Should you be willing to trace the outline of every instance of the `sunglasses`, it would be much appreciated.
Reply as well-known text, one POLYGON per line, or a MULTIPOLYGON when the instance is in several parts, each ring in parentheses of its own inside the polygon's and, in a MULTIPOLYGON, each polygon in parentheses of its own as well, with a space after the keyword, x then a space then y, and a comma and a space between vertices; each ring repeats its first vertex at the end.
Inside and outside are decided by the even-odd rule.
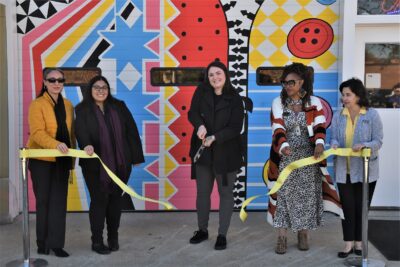
POLYGON ((292 87, 296 84, 296 81, 302 81, 300 80, 290 80, 286 81, 281 81, 282 86, 285 87, 287 86, 292 87))
POLYGON ((64 83, 65 81, 65 79, 63 78, 57 78, 59 79, 53 78, 47 78, 49 79, 45 79, 50 83, 56 83, 56 82, 60 83, 64 83))

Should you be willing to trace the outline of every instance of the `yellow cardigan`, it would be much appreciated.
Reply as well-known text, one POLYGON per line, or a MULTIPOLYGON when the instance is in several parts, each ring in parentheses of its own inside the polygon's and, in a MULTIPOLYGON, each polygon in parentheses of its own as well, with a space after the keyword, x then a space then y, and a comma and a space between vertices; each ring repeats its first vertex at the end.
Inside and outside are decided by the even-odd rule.
MULTIPOLYGON (((39 97, 31 102, 29 109, 29 115, 28 119, 30 132, 27 147, 34 149, 55 149, 60 142, 56 140, 57 123, 54 111, 54 103, 49 94, 45 93, 40 97, 39 97)), ((76 142, 73 129, 74 111, 72 103, 68 100, 64 98, 64 102, 66 113, 66 122, 70 137, 70 140, 72 148, 76 148, 76 142)), ((55 162, 55 158, 37 158, 42 160, 55 162)))

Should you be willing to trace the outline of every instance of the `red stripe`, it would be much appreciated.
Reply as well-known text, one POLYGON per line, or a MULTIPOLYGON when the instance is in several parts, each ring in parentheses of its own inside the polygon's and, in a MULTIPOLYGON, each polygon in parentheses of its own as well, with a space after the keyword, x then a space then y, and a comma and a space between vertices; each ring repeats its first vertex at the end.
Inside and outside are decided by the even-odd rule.
POLYGON ((90 10, 100 2, 100 0, 95 0, 91 1, 87 1, 88 4, 81 9, 74 15, 66 21, 50 34, 35 46, 32 49, 32 57, 34 72, 35 73, 34 77, 36 77, 35 83, 36 89, 36 95, 41 90, 42 80, 42 55, 44 51, 45 51, 53 44, 71 28, 75 24, 83 17, 88 14, 90 10))

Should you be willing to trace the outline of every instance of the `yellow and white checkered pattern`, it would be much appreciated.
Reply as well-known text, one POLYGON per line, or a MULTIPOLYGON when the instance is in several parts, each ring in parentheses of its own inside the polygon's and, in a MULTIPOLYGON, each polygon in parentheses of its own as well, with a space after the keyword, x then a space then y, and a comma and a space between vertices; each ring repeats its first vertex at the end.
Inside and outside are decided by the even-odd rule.
POLYGON ((249 72, 254 72, 259 66, 283 66, 293 62, 301 62, 312 67, 317 71, 322 71, 326 72, 333 71, 337 72, 338 44, 338 38, 339 4, 336 2, 329 6, 323 5, 314 0, 274 0, 270 1, 265 1, 258 12, 254 22, 250 38, 249 72), (309 18, 317 18, 325 21, 330 24, 334 32, 334 39, 330 48, 323 54, 313 59, 303 59, 295 57, 289 50, 286 44, 288 35, 290 31, 297 23, 309 18))

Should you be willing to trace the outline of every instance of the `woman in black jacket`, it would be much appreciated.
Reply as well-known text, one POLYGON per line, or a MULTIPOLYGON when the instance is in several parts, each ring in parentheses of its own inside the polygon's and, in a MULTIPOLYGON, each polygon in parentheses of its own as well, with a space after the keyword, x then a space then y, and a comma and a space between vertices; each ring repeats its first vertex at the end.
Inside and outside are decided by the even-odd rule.
MULTIPOLYGON (((130 112, 123 101, 117 100, 111 96, 109 83, 104 76, 96 76, 91 81, 82 102, 75 107, 76 116, 75 127, 76 137, 80 148, 90 155, 96 152, 102 160, 123 182, 127 183, 131 172, 132 166, 144 162, 142 147, 136 124, 130 112)), ((97 159, 80 159, 79 163, 89 191, 91 199, 89 214, 92 236, 92 250, 100 254, 108 254, 119 249, 118 235, 121 213, 121 200, 122 190, 114 184, 97 159), (105 221, 107 222, 108 246, 103 244, 103 230, 105 221)))
POLYGON ((215 246, 216 250, 226 249, 226 235, 228 230, 233 209, 233 186, 242 163, 241 142, 240 133, 243 125, 244 111, 243 104, 240 96, 233 88, 230 81, 227 68, 224 64, 218 61, 214 61, 207 66, 205 82, 198 86, 193 96, 190 109, 188 113, 189 120, 194 128, 191 140, 190 155, 192 159, 192 177, 196 178, 197 192, 196 204, 199 229, 190 240, 193 245, 208 239, 208 224, 211 202, 210 198, 215 178, 217 181, 220 199, 219 227, 217 240, 215 246), (203 144, 205 148, 200 157, 195 154, 203 144))

